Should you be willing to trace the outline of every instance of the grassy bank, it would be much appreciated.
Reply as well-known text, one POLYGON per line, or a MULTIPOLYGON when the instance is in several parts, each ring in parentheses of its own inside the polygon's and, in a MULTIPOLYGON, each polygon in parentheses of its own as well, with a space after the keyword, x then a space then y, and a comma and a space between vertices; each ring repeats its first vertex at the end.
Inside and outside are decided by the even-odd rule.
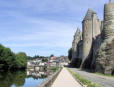
POLYGON ((97 72, 95 74, 102 76, 114 78, 114 75, 106 74, 104 74, 97 72))
POLYGON ((55 71, 59 70, 60 67, 56 67, 52 69, 53 72, 57 72, 55 71))
POLYGON ((103 87, 90 81, 81 76, 74 72, 69 69, 68 70, 73 76, 74 77, 82 83, 82 84, 87 86, 88 87, 103 87))

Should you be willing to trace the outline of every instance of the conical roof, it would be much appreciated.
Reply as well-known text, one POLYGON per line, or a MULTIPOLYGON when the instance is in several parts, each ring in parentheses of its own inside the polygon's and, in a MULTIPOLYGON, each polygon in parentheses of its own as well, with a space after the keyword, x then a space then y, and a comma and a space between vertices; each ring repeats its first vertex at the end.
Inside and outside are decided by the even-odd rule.
POLYGON ((77 29, 75 33, 73 42, 75 43, 76 42, 80 40, 81 38, 82 33, 81 32, 80 28, 77 28, 77 29))
POLYGON ((84 20, 88 20, 92 19, 92 15, 95 14, 96 14, 96 12, 89 8, 84 19, 84 20))
POLYGON ((79 26, 76 31, 75 36, 79 34, 81 32, 79 26))

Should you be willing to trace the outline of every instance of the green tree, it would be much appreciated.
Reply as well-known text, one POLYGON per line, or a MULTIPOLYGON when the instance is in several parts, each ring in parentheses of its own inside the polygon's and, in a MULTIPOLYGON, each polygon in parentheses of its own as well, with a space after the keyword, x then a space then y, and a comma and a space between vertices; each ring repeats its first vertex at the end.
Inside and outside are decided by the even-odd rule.
POLYGON ((51 54, 50 57, 53 57, 55 55, 51 54))
POLYGON ((27 62, 27 57, 25 53, 21 52, 17 54, 15 54, 9 49, 11 48, 7 48, 1 45, 0 46, 0 70, 5 70, 19 68, 26 68, 27 62))
POLYGON ((19 68, 26 68, 27 64, 27 57, 25 53, 23 52, 19 52, 21 53, 16 54, 16 67, 19 68))
POLYGON ((15 54, 9 49, 11 48, 6 48, 1 45, 0 48, 0 60, 1 64, 0 65, 1 67, 0 68, 9 69, 11 69, 14 65, 15 58, 15 54))
POLYGON ((48 59, 47 58, 43 58, 42 61, 43 62, 48 62, 48 59))
POLYGON ((0 43, 0 68, 1 70, 4 66, 3 61, 4 63, 1 53, 2 55, 2 53, 4 49, 4 48, 0 43))
POLYGON ((71 47, 68 51, 68 57, 71 62, 72 56, 72 49, 71 47))

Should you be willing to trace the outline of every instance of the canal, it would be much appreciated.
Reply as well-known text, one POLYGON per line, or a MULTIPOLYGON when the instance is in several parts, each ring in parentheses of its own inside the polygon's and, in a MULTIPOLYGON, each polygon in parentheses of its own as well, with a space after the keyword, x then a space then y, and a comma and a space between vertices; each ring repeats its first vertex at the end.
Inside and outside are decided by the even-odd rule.
POLYGON ((14 72, 8 71, 10 72, 0 72, 0 87, 35 87, 42 82, 43 82, 46 77, 47 76, 40 75, 42 76, 28 75, 27 76, 27 72, 23 71, 14 71, 16 72, 12 71, 14 72))

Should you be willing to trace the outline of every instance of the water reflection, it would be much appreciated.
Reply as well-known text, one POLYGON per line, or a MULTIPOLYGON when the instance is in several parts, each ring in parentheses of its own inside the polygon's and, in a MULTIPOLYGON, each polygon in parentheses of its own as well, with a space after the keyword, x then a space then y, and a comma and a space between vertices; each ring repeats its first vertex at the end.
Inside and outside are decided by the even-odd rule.
POLYGON ((45 77, 46 79, 47 75, 46 73, 42 73, 34 72, 31 73, 31 71, 26 71, 28 72, 22 71, 17 71, 15 72, 0 72, 0 87, 34 87, 43 81, 45 77))
POLYGON ((38 78, 46 78, 49 74, 49 72, 42 71, 42 72, 31 71, 27 71, 27 76, 29 77, 33 76, 31 77, 38 78))
POLYGON ((15 72, 0 72, 0 87, 11 87, 12 85, 13 84, 14 84, 18 87, 24 85, 26 76, 26 73, 22 71, 19 71, 15 72))

